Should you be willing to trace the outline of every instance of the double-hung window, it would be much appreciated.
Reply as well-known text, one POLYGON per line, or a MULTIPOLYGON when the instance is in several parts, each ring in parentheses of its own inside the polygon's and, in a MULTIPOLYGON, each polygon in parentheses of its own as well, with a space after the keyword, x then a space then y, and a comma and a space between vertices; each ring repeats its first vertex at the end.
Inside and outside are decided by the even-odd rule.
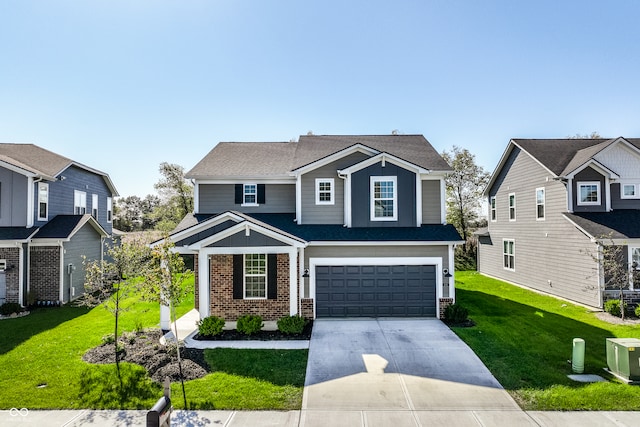
POLYGON ((545 218, 545 189, 543 188, 537 188, 536 191, 536 219, 539 220, 544 220, 545 218))
POLYGON ((97 221, 98 217, 98 195, 96 194, 92 194, 92 207, 91 205, 92 211, 92 215, 97 221))
POLYGON ((44 221, 48 220, 48 209, 49 187, 48 183, 39 182, 38 185, 38 220, 42 220, 44 221))
POLYGON ((79 191, 75 190, 74 193, 74 214, 78 215, 82 215, 86 214, 86 192, 79 191))
POLYGON ((592 182, 578 182, 578 194, 577 205, 600 205, 600 182, 596 181, 592 182))
POLYGON ((515 221, 516 219, 516 198, 515 193, 510 193, 509 196, 509 220, 511 221, 515 221))
POLYGON ((496 199, 493 195, 490 199, 490 218, 491 222, 496 222, 497 220, 497 214, 496 199))
POLYGON ((371 221, 393 221, 397 220, 397 177, 377 177, 371 176, 370 181, 371 202, 370 215, 371 221))
POLYGON ((320 205, 324 204, 329 205, 334 205, 334 178, 316 178, 315 183, 316 205, 320 205))
POLYGON ((243 205, 257 205, 257 184, 243 184, 243 205))
POLYGON ((503 239, 503 268, 509 270, 515 271, 515 241, 511 239, 503 239))
POLYGON ((267 299, 267 256, 264 254, 244 254, 244 299, 267 299))
POLYGON ((107 222, 112 222, 112 210, 113 212, 112 205, 112 199, 111 197, 107 197, 107 222))
POLYGON ((640 194, 638 191, 638 186, 637 184, 629 183, 624 183, 622 184, 621 185, 621 198, 624 199, 635 199, 640 198, 640 194))
POLYGON ((629 253, 631 273, 631 283, 633 290, 640 290, 640 283, 635 283, 640 276, 640 247, 635 247, 629 246, 629 253))

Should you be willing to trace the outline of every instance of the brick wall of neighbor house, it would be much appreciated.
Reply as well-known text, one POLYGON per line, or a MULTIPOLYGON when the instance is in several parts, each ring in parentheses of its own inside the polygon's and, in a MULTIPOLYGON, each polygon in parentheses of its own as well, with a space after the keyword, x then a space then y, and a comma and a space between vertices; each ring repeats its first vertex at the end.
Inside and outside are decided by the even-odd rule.
POLYGON ((5 272, 6 286, 6 302, 18 303, 22 303, 25 301, 19 301, 19 277, 21 273, 19 268, 20 252, 19 248, 0 248, 0 259, 6 260, 7 271, 5 272))
POLYGON ((262 316, 263 320, 276 320, 289 314, 289 258, 287 254, 277 254, 277 299, 253 300, 233 299, 233 255, 214 255, 210 257, 210 274, 211 280, 210 293, 211 315, 220 317, 227 321, 235 321, 240 316, 246 314, 256 314, 262 316))
POLYGON ((199 311, 199 286, 198 265, 199 267, 198 260, 198 255, 194 256, 194 301, 195 309, 199 311))
POLYGON ((453 304, 454 302, 453 298, 440 298, 439 302, 440 302, 439 312, 440 316, 440 319, 444 319, 444 314, 445 310, 448 306, 453 304))
POLYGON ((300 300, 300 315, 305 318, 308 319, 313 319, 314 309, 314 300, 311 298, 304 298, 300 300))
POLYGON ((60 298, 60 247, 31 247, 30 256, 30 291, 35 292, 37 300, 52 301, 58 301, 60 298))

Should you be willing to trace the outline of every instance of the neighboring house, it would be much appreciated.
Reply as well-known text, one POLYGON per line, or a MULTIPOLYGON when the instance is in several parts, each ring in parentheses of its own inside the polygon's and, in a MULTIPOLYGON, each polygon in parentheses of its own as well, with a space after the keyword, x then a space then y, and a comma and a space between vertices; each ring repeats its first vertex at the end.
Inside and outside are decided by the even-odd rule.
POLYGON ((53 304, 64 303, 81 296, 84 290, 83 255, 90 259, 100 259, 112 231, 112 198, 118 195, 108 175, 32 144, 0 143, 0 304, 7 302, 28 303, 27 299, 43 301, 53 304))
POLYGON ((439 317, 442 309, 454 299, 453 278, 454 246, 463 242, 454 227, 445 223, 445 174, 452 169, 422 135, 352 136, 300 136, 299 142, 221 142, 185 175, 195 182, 195 214, 186 216, 171 236, 179 252, 195 255, 196 301, 201 317, 215 315, 231 321, 244 314, 259 314, 266 320, 274 320, 287 315, 299 314, 309 318, 359 316, 439 317))
MULTIPOLYGON (((620 139, 514 139, 510 141, 485 191, 489 207, 488 230, 479 234, 478 259, 478 270, 484 274, 591 306, 602 307, 604 299, 613 294, 612 289, 605 290, 604 274, 599 274, 599 267, 594 258, 598 256, 600 245, 612 243, 623 246, 625 267, 640 261, 640 139, 620 139)), ((627 283, 627 298, 637 298, 640 284, 627 283)))

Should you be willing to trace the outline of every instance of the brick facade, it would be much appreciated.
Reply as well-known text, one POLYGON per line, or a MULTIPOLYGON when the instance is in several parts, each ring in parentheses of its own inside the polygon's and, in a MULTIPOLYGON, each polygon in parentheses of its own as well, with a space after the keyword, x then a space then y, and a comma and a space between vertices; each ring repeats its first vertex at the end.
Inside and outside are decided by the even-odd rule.
POLYGON ((226 321, 235 321, 240 316, 246 314, 256 314, 262 316, 263 320, 276 320, 289 314, 289 302, 290 298, 289 281, 289 254, 277 254, 277 299, 252 300, 233 299, 233 255, 210 255, 210 314, 222 318, 226 321))
POLYGON ((440 298, 439 302, 440 302, 439 312, 440 318, 440 319, 444 319, 445 318, 444 314, 445 310, 448 306, 453 304, 454 302, 453 298, 440 298))
POLYGON ((6 300, 1 302, 0 305, 4 302, 19 303, 24 303, 24 301, 19 301, 19 285, 20 287, 19 278, 21 273, 19 268, 20 256, 20 249, 16 247, 11 248, 0 248, 0 258, 6 261, 7 270, 5 271, 6 291, 6 300))
POLYGON ((314 300, 311 298, 304 298, 300 300, 300 315, 305 318, 309 319, 313 319, 314 317, 314 300))
POLYGON ((30 248, 30 291, 35 294, 36 300, 53 301, 60 301, 60 247, 46 247, 36 246, 30 248))

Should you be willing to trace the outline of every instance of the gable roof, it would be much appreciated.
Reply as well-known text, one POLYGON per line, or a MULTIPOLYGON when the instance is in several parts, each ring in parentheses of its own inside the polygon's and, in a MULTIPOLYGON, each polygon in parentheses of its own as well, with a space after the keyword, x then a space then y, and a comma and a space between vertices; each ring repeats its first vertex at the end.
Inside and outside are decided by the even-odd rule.
POLYGON ((82 164, 33 144, 23 143, 0 143, 0 161, 19 169, 23 170, 27 173, 48 180, 52 181, 65 170, 71 166, 74 166, 99 175, 103 178, 114 196, 119 195, 108 174, 82 164))
POLYGON ((109 235, 92 216, 88 214, 84 215, 58 215, 41 227, 33 237, 35 239, 68 239, 72 237, 87 223, 95 229, 97 233, 104 237, 109 235))
POLYGON ((304 167, 341 151, 350 154, 349 148, 357 147, 379 153, 385 152, 405 161, 433 171, 448 171, 452 170, 448 164, 422 135, 305 135, 300 137, 298 142, 220 142, 195 166, 184 175, 188 178, 199 179, 230 177, 228 178, 265 177, 289 177, 291 171, 304 167))
POLYGON ((511 139, 492 175, 485 191, 487 195, 514 148, 519 148, 530 156, 543 167, 556 177, 564 177, 588 162, 598 153, 619 141, 625 141, 640 151, 640 138, 619 138, 583 139, 511 139))
POLYGON ((565 213, 564 216, 571 222, 584 232, 591 238, 598 239, 604 238, 609 239, 635 239, 640 238, 640 210, 630 209, 622 209, 609 212, 591 212, 565 213))

